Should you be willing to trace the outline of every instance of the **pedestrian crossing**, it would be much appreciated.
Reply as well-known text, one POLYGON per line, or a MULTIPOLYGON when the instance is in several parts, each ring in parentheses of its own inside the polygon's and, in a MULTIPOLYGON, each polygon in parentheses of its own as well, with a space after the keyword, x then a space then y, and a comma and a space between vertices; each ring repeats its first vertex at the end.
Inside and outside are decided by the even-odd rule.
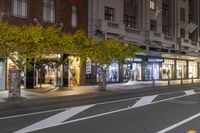
POLYGON ((0 98, 0 103, 4 103, 6 101, 0 98))

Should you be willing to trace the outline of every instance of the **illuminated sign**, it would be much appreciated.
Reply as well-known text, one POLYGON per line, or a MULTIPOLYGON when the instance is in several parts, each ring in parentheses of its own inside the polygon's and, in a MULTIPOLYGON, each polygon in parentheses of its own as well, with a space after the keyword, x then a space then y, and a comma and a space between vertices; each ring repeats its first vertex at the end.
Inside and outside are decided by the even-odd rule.
POLYGON ((86 62, 86 74, 92 74, 92 62, 89 58, 86 62))
POLYGON ((142 58, 126 58, 125 61, 132 62, 142 62, 142 58))
POLYGON ((142 58, 134 58, 134 62, 142 62, 142 58))
POLYGON ((147 61, 149 63, 163 63, 164 61, 164 59, 160 58, 148 58, 147 61))

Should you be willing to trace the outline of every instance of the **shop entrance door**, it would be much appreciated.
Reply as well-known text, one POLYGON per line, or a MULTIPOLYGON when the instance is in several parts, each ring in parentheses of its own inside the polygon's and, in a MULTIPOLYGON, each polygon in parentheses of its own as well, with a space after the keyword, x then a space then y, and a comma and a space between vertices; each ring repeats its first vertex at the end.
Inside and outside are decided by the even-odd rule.
POLYGON ((61 76, 60 65, 55 63, 49 62, 47 63, 42 63, 38 65, 37 66, 35 69, 36 70, 35 73, 35 77, 36 87, 51 87, 60 86, 61 82, 61 76))

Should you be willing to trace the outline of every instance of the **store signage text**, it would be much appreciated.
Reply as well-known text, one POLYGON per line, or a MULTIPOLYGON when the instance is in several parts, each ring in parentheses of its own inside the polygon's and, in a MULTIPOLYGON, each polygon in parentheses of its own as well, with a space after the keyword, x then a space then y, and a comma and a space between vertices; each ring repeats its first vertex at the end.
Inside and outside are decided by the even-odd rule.
POLYGON ((89 58, 86 62, 86 74, 89 74, 87 75, 92 74, 92 62, 89 58))
POLYGON ((160 59, 152 58, 148 58, 147 62, 150 63, 163 63, 164 61, 164 59, 160 59))
POLYGON ((142 58, 126 58, 125 61, 134 62, 142 62, 142 58))

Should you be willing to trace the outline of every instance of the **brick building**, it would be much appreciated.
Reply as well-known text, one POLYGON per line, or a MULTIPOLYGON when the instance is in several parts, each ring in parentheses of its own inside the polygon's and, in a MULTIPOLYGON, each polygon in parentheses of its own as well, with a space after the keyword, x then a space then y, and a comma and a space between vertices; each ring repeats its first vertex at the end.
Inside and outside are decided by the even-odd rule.
MULTIPOLYGON (((1 14, 5 20, 12 24, 17 25, 21 25, 33 23, 38 23, 45 27, 51 25, 62 25, 62 31, 71 33, 77 31, 75 30, 81 29, 87 32, 87 0, 0 0, 0 10, 1 14)), ((65 64, 61 64, 53 68, 49 66, 47 61, 41 68, 34 67, 34 70, 27 70, 27 75, 25 80, 25 84, 26 88, 33 88, 39 86, 39 84, 45 85, 50 84, 48 85, 66 86, 81 85, 85 83, 85 68, 80 66, 80 59, 73 55, 69 55, 68 58, 75 60, 74 63, 68 64, 70 65, 65 64)), ((9 79, 11 75, 12 71, 13 64, 8 58, 7 62, 2 63, 5 67, 0 67, 0 71, 3 71, 2 77, 7 77, 5 78, 1 78, 3 86, 5 86, 2 90, 6 88, 6 83, 9 84, 9 79), (5 70, 7 66, 7 72, 5 70), (7 79, 7 81, 4 80, 7 79)), ((49 58, 59 58, 62 60, 60 55, 55 55, 49 58)))

